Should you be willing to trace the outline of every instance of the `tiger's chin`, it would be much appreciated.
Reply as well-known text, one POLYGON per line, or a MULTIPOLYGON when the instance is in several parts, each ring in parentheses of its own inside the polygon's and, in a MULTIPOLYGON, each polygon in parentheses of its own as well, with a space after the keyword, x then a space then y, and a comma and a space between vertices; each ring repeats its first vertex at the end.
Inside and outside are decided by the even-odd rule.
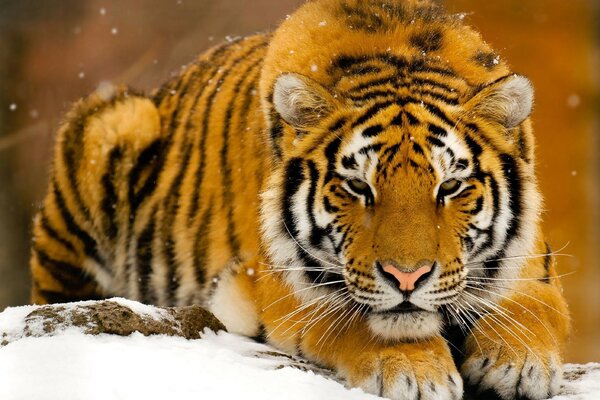
POLYGON ((426 339, 440 333, 443 326, 443 318, 438 312, 422 310, 423 311, 416 311, 400 313, 372 313, 367 316, 368 325, 372 332, 378 336, 390 340, 413 340, 426 339))

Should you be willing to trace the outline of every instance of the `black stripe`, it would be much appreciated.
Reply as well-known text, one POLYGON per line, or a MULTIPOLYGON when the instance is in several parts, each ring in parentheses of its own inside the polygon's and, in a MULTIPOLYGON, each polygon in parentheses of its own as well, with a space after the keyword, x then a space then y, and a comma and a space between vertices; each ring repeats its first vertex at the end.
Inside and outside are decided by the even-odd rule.
POLYGON ((336 213, 340 211, 339 208, 331 204, 331 202, 327 196, 324 196, 323 200, 324 206, 325 211, 326 211, 331 214, 332 214, 336 213))
MULTIPOLYGON (((293 158, 288 163, 286 167, 284 190, 282 200, 282 223, 286 225, 282 226, 282 231, 290 235, 293 240, 297 241, 298 231, 296 225, 295 218, 292 209, 293 205, 293 198, 305 180, 303 162, 301 158, 293 158)), ((298 246, 296 250, 296 255, 306 267, 317 266, 321 264, 298 246)), ((313 282, 321 282, 325 279, 331 279, 328 275, 320 272, 307 270, 305 272, 308 278, 313 282)))
POLYGON ((443 38, 442 32, 437 28, 435 28, 430 30, 418 31, 409 36, 409 42, 411 46, 415 47, 419 50, 426 53, 440 50, 442 46, 443 38))
POLYGON ((347 121, 348 120, 346 116, 342 116, 338 118, 326 129, 330 132, 334 132, 342 128, 343 126, 347 121))
POLYGON ((155 297, 150 295, 150 287, 152 271, 154 239, 156 224, 156 206, 152 211, 150 218, 140 235, 137 241, 137 247, 136 251, 137 257, 137 276, 141 301, 147 304, 151 304, 155 301, 155 297))
MULTIPOLYGON (((275 110, 271 110, 269 120, 270 121, 269 136, 271 141, 272 147, 273 152, 276 159, 281 159, 282 157, 281 140, 283 136, 283 124, 279 116, 275 110)), ((272 98, 272 96, 269 97, 272 98)))
MULTIPOLYGON (((191 205, 189 209, 188 219, 192 220, 198 209, 200 190, 201 184, 203 180, 206 164, 206 145, 208 133, 208 126, 214 103, 214 99, 219 91, 220 83, 224 81, 232 72, 237 64, 245 60, 259 49, 265 47, 267 43, 262 42, 250 48, 240 56, 232 60, 230 65, 224 71, 218 82, 215 82, 213 89, 206 98, 205 106, 201 108, 203 113, 202 117, 202 121, 200 129, 200 140, 199 144, 200 154, 200 159, 197 168, 195 172, 192 198, 191 205)), ((189 120, 186 129, 187 133, 194 131, 189 120)), ((195 103, 193 110, 199 109, 195 103)))
POLYGON ((222 207, 226 209, 226 216, 227 224, 226 233, 228 240, 228 244, 233 257, 238 258, 240 249, 240 242, 235 231, 235 225, 233 211, 234 197, 231 165, 229 159, 229 146, 231 122, 235 108, 235 103, 238 97, 245 78, 255 71, 256 67, 262 63, 262 59, 258 59, 248 66, 244 74, 241 74, 234 84, 234 88, 227 106, 221 134, 222 138, 222 144, 219 155, 220 157, 221 179, 223 202, 222 207))
POLYGON ((354 121, 351 127, 354 128, 364 123, 369 120, 373 117, 383 109, 388 107, 393 104, 395 104, 395 101, 383 101, 385 102, 376 103, 368 108, 358 119, 354 121))
POLYGON ((419 87, 426 88, 428 85, 434 88, 439 89, 445 92, 449 95, 456 95, 456 90, 449 86, 444 83, 425 77, 411 76, 410 83, 415 87, 419 87))
POLYGON ((131 210, 132 220, 142 202, 158 187, 157 182, 158 176, 163 167, 166 157, 162 151, 163 141, 159 138, 153 141, 139 153, 134 165, 129 174, 129 190, 128 197, 131 210), (151 168, 150 172, 143 183, 140 185, 140 181, 142 174, 147 168, 151 168), (136 191, 136 186, 141 188, 136 191))
POLYGON ((466 187, 461 191, 461 192, 453 197, 455 199, 460 199, 468 197, 472 194, 472 191, 476 189, 476 186, 474 185, 470 185, 466 187))
POLYGON ((428 128, 429 132, 435 136, 443 137, 447 137, 447 131, 444 129, 436 125, 432 124, 428 124, 428 128))
POLYGON ((337 153, 342 142, 342 138, 340 136, 336 136, 326 147, 324 153, 326 159, 327 159, 328 163, 327 174, 326 172, 324 183, 327 183, 333 179, 336 174, 335 169, 336 171, 336 159, 337 153))
POLYGON ((353 153, 352 155, 348 156, 343 156, 341 161, 344 168, 351 169, 355 169, 359 166, 354 155, 353 153))
POLYGON ((434 146, 439 147, 444 147, 446 146, 445 143, 435 137, 431 136, 428 136, 426 139, 427 142, 434 146))
MULTIPOLYGON (((206 161, 206 144, 208 133, 209 120, 212 113, 212 108, 214 104, 214 99, 223 80, 230 72, 230 70, 226 70, 223 76, 219 80, 214 83, 213 90, 207 95, 204 107, 198 105, 200 99, 205 92, 206 88, 199 91, 190 110, 190 115, 199 109, 203 110, 200 130, 199 145, 200 158, 194 174, 194 180, 192 198, 190 206, 188 210, 188 221, 192 222, 198 210, 199 206, 201 184, 203 180, 206 161)), ((193 121, 190 117, 186 123, 186 132, 197 131, 193 126, 193 121)), ((218 73, 219 69, 215 69, 212 79, 218 73)))
POLYGON ((203 288, 206 283, 206 271, 210 242, 210 232, 213 215, 213 201, 211 197, 208 206, 201 216, 199 225, 195 235, 194 246, 194 269, 196 282, 203 288))
POLYGON ((440 108, 430 103, 426 102, 422 102, 423 106, 432 114, 441 120, 445 123, 450 126, 454 126, 455 124, 440 108))
MULTIPOLYGON (((376 79, 366 81, 361 83, 356 86, 349 89, 347 95, 354 100, 355 96, 358 100, 362 96, 368 95, 372 92, 361 93, 362 91, 367 90, 372 90, 379 86, 391 85, 395 87, 398 82, 397 76, 386 76, 384 77, 376 77, 376 79)), ((387 92, 381 90, 379 92, 387 92)))
POLYGON ((261 322, 258 329, 258 333, 250 338, 251 339, 259 343, 267 343, 268 339, 268 334, 263 324, 261 322))
POLYGON ((483 150, 480 144, 469 134, 465 134, 464 137, 466 145, 468 146, 471 153, 473 157, 473 159, 477 159, 482 153, 483 150))
POLYGON ((470 214, 475 215, 479 213, 483 208, 483 196, 481 196, 477 198, 474 208, 469 211, 470 214))
POLYGON ((41 227, 50 238, 59 243, 66 249, 73 253, 76 253, 76 250, 73 244, 64 238, 51 226, 50 222, 42 209, 40 219, 41 227))
POLYGON ((474 240, 470 237, 471 236, 461 237, 463 246, 466 248, 467 252, 471 252, 473 250, 474 240))
POLYGON ((412 60, 409 66, 409 73, 431 73, 441 75, 446 78, 451 77, 455 77, 456 75, 453 70, 429 64, 424 58, 416 58, 412 60))
MULTIPOLYGON (((174 112, 169 123, 170 125, 168 129, 164 129, 169 133, 168 147, 172 142, 172 138, 177 129, 177 124, 181 122, 179 119, 179 113, 185 111, 185 107, 182 107, 181 102, 186 99, 189 91, 196 88, 196 85, 201 83, 198 78, 206 71, 203 67, 210 67, 211 76, 206 76, 207 80, 213 79, 219 70, 219 67, 222 63, 221 56, 228 57, 233 47, 230 42, 228 44, 216 49, 209 57, 206 61, 202 60, 196 65, 192 65, 192 68, 196 68, 189 76, 188 80, 181 79, 180 85, 175 91, 176 95, 179 95, 177 102, 173 108, 174 112)), ((204 91, 204 87, 196 92, 193 104, 197 104, 198 98, 204 91)), ((239 37, 234 40, 239 42, 239 37)))
POLYGON ((292 209, 293 205, 293 197, 299 189, 304 180, 304 168, 302 159, 298 158, 292 158, 288 163, 285 169, 285 177, 282 209, 283 217, 283 221, 287 227, 287 229, 292 236, 296 237, 298 233, 296 228, 296 224, 292 209))
POLYGON ((420 124, 420 121, 411 113, 407 111, 404 111, 404 115, 405 115, 408 121, 409 125, 414 126, 420 124))
MULTIPOLYGON (((295 218, 292 209, 293 205, 293 198, 305 180, 303 162, 301 158, 293 158, 288 163, 286 167, 284 190, 282 200, 282 225, 282 231, 287 233, 295 241, 297 241, 298 231, 296 225, 295 218)), ((321 264, 298 246, 296 250, 296 255, 306 267, 317 266, 321 264)), ((321 282, 325 279, 331 279, 328 275, 318 271, 305 270, 307 276, 311 281, 316 283, 321 282)))
POLYGON ((489 184, 491 193, 492 201, 492 220, 490 224, 490 228, 486 240, 482 243, 474 254, 475 255, 479 255, 485 250, 489 249, 493 245, 495 238, 495 233, 493 229, 499 213, 499 188, 497 183, 494 177, 488 174, 483 172, 479 172, 480 178, 477 178, 485 184, 485 180, 489 180, 489 184))
POLYGON ((53 183, 53 192, 55 200, 61 216, 70 234, 79 239, 82 243, 84 247, 84 252, 86 256, 91 258, 101 267, 105 268, 104 262, 98 252, 96 241, 76 223, 73 216, 68 209, 63 196, 55 180, 53 183))
POLYGON ((373 90, 373 88, 368 88, 372 90, 370 90, 356 94, 352 93, 347 93, 346 97, 356 102, 365 102, 371 100, 379 100, 384 99, 391 96, 396 96, 396 92, 391 89, 385 90, 382 89, 378 90, 373 90))
POLYGON ((399 150, 401 146, 401 143, 397 143, 385 149, 382 153, 382 160, 384 156, 385 157, 389 157, 387 159, 384 163, 385 164, 389 163, 399 150))
MULTIPOLYGON (((500 210, 499 187, 494 176, 488 175, 490 186, 492 192, 493 208, 492 220, 490 224, 491 230, 490 228, 485 242, 481 244, 476 254, 480 254, 485 250, 491 247, 496 239, 496 234, 493 228, 497 220, 500 210)), ((500 262, 498 261, 493 261, 484 263, 486 276, 495 276, 498 272, 500 262)), ((493 255, 494 258, 500 258, 504 257, 504 250, 500 250, 497 254, 493 255)))
POLYGON ((518 167, 513 157, 508 154, 501 154, 500 158, 502 165, 502 170, 507 183, 509 194, 509 203, 508 205, 512 213, 512 217, 509 223, 509 227, 507 231, 507 237, 513 239, 518 232, 520 224, 522 208, 521 199, 521 179, 519 175, 518 167))
POLYGON ((369 127, 364 130, 363 129, 362 136, 365 137, 374 137, 378 135, 383 131, 383 127, 378 124, 373 126, 369 127))
MULTIPOLYGON (((445 150, 445 153, 449 155, 450 161, 449 163, 450 167, 453 167, 456 162, 455 158, 455 154, 453 150, 449 147, 448 146, 445 150)), ((460 170, 464 169, 464 167, 462 168, 460 168, 460 170)))
POLYGON ((54 259, 41 249, 39 247, 35 246, 33 250, 41 266, 57 281, 68 291, 76 291, 93 282, 93 279, 86 274, 84 270, 77 266, 64 261, 54 259))
POLYGON ((117 91, 113 97, 92 108, 85 102, 76 109, 77 116, 69 121, 66 127, 68 131, 63 133, 63 142, 61 148, 69 188, 72 193, 77 207, 84 216, 84 220, 91 220, 89 209, 84 203, 79 190, 79 183, 76 176, 83 158, 85 131, 89 119, 100 114, 108 108, 112 107, 119 101, 134 93, 128 89, 117 91))
POLYGON ((413 141, 412 143, 413 151, 418 154, 423 155, 424 153, 423 149, 417 142, 413 141))
POLYGON ((162 233, 167 261, 167 276, 169 300, 169 304, 175 305, 176 295, 180 285, 177 271, 179 267, 175 253, 175 225, 173 222, 177 214, 181 197, 180 188, 186 172, 190 164, 191 152, 192 148, 186 140, 182 140, 182 145, 185 149, 184 155, 178 172, 163 203, 164 217, 162 228, 162 233))
POLYGON ((320 247, 323 238, 326 234, 325 230, 319 227, 317 224, 316 218, 314 213, 316 200, 315 197, 319 179, 319 173, 315 163, 311 159, 307 163, 309 171, 309 190, 306 205, 307 212, 311 226, 310 239, 310 244, 316 247, 320 247))
POLYGON ((552 265, 553 258, 552 251, 550 246, 546 241, 545 243, 545 253, 543 266, 544 268, 544 277, 540 279, 541 282, 549 284, 550 282, 551 273, 550 269, 552 265))
MULTIPOLYGON (((468 159, 462 158, 458 158, 460 159, 456 160, 456 164, 455 168, 461 170, 467 169, 468 168, 470 164, 468 159)), ((451 157, 452 155, 452 159, 454 159, 454 152, 452 152, 451 157)), ((449 149, 448 147, 447 151, 451 151, 450 147, 449 149)))
MULTIPOLYGON (((459 101, 458 97, 454 94, 449 95, 430 89, 438 89, 437 87, 427 88, 402 85, 407 87, 411 92, 412 94, 422 96, 420 97, 426 96, 432 99, 440 101, 445 103, 449 105, 458 105, 459 101)), ((445 90, 442 88, 438 88, 443 92, 445 90)))
POLYGON ((381 143, 374 143, 376 144, 372 144, 362 147, 358 152, 359 154, 368 155, 368 153, 372 152, 376 152, 380 150, 383 146, 383 144, 381 143))
POLYGON ((339 130, 348 122, 348 118, 346 116, 342 116, 337 118, 333 123, 331 123, 329 127, 324 129, 324 134, 320 135, 320 137, 314 139, 312 142, 313 144, 305 154, 310 154, 323 144, 326 139, 333 136, 333 134, 339 130))
POLYGON ((117 234, 118 228, 116 217, 116 210, 118 203, 118 198, 113 180, 113 179, 117 178, 117 162, 122 158, 122 151, 119 147, 115 147, 110 151, 108 159, 108 166, 101 179, 101 182, 104 189, 104 197, 99 205, 106 217, 106 225, 105 233, 109 240, 114 240, 117 234))

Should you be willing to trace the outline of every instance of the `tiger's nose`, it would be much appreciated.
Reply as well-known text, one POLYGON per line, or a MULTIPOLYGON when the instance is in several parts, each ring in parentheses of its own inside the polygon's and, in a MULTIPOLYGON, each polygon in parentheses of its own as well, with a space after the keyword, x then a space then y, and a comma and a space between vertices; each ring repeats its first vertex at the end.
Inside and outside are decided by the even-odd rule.
POLYGON ((382 268, 385 273, 387 279, 391 281, 395 284, 398 284, 401 292, 412 292, 420 284, 427 280, 433 268, 433 262, 420 262, 421 266, 412 271, 402 271, 396 264, 389 262, 383 264, 382 268))

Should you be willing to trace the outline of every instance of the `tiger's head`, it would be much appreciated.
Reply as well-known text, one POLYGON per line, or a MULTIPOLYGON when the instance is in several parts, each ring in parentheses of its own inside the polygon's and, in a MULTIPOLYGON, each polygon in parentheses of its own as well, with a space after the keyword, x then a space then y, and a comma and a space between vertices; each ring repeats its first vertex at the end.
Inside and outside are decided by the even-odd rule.
POLYGON ((326 67, 327 83, 317 82, 309 73, 279 72, 265 94, 273 157, 272 171, 262 201, 262 226, 268 257, 304 302, 332 302, 335 306, 348 308, 365 316, 373 333, 389 339, 424 338, 439 332, 446 321, 469 323, 469 312, 493 307, 522 265, 523 256, 531 253, 535 240, 540 201, 533 165, 533 139, 529 119, 533 104, 532 84, 523 76, 506 73, 484 84, 475 85, 439 58, 418 54, 411 56, 373 52, 359 56, 335 55, 326 67), (496 285, 483 285, 491 280, 496 285))

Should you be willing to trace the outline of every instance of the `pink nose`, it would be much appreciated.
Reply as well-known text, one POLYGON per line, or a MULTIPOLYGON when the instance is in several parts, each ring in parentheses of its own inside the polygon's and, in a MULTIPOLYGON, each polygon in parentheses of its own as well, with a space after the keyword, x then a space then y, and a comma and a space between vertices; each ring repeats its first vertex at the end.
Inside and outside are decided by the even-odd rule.
POLYGON ((399 283, 399 287, 401 291, 411 291, 415 289, 415 284, 418 279, 425 274, 431 271, 432 265, 430 264, 419 267, 417 270, 410 272, 406 272, 400 271, 395 265, 387 264, 382 267, 385 272, 394 276, 399 283))

